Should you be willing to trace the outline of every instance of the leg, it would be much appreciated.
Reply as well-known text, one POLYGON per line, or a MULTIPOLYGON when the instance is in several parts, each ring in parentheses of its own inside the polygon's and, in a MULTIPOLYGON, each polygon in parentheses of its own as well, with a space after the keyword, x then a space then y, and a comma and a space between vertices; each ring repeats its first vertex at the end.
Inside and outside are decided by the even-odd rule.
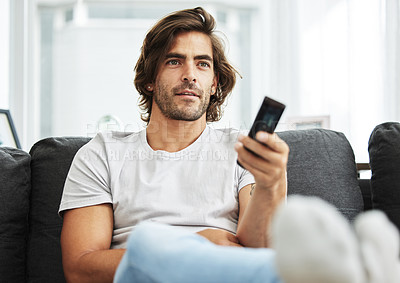
POLYGON ((198 235, 190 233, 180 228, 151 223, 144 223, 137 226, 128 240, 128 249, 119 266, 114 281, 118 283, 133 282, 172 282, 177 283, 182 282, 251 282, 280 283, 275 271, 275 253, 269 249, 251 249, 232 247, 224 247, 215 245, 198 235))
POLYGON ((281 206, 275 215, 272 227, 272 244, 276 251, 276 263, 278 272, 283 280, 288 283, 359 283, 364 282, 364 274, 356 238, 347 220, 331 205, 319 199, 294 196, 289 198, 287 206, 281 206))

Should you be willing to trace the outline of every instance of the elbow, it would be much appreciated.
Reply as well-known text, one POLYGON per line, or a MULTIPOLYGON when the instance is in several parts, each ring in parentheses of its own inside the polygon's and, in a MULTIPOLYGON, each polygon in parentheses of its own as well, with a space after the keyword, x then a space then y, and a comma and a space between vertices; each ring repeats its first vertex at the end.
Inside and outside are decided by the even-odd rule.
POLYGON ((267 248, 270 246, 269 243, 270 242, 267 237, 257 237, 257 239, 252 238, 250 239, 249 239, 245 237, 240 237, 240 235, 239 234, 238 238, 240 245, 250 248, 267 248))
POLYGON ((252 248, 266 248, 270 246, 270 238, 267 229, 251 229, 251 227, 249 227, 239 226, 237 230, 236 236, 242 246, 252 248))
POLYGON ((63 266, 64 276, 67 283, 84 282, 86 282, 85 281, 76 269, 63 262, 63 266))
POLYGON ((64 277, 67 283, 81 283, 90 282, 88 275, 85 271, 86 270, 82 270, 82 264, 80 264, 79 260, 74 261, 68 260, 67 260, 63 258, 63 267, 64 277))
POLYGON ((79 282, 81 282, 81 278, 79 278, 79 276, 75 273, 74 272, 69 270, 65 268, 63 268, 65 281, 68 283, 79 282))

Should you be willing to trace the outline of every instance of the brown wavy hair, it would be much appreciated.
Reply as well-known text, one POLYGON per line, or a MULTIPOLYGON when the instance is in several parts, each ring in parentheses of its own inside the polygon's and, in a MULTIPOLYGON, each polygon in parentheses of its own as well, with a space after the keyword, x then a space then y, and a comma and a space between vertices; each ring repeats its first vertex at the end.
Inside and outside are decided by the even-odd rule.
POLYGON ((225 55, 223 42, 215 33, 215 21, 213 17, 201 7, 178 11, 166 16, 157 23, 147 34, 144 40, 140 56, 136 64, 135 69, 136 73, 134 81, 135 86, 140 95, 139 100, 139 106, 142 112, 141 119, 147 123, 149 122, 152 109, 152 93, 146 89, 146 85, 155 81, 161 61, 164 59, 172 44, 176 35, 181 32, 197 31, 205 34, 209 36, 212 44, 214 72, 218 82, 216 93, 210 97, 210 101, 206 113, 206 118, 207 122, 212 122, 220 120, 222 116, 222 105, 227 97, 231 92, 236 82, 236 77, 237 71, 228 61, 225 55))

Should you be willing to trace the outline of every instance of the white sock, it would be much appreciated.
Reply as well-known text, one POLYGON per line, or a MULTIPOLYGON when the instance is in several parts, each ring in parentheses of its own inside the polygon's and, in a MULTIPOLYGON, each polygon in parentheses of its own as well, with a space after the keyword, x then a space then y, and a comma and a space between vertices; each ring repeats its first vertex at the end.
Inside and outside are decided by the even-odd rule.
POLYGON ((272 246, 276 251, 276 262, 278 272, 285 283, 365 283, 365 274, 360 258, 357 240, 348 221, 330 204, 315 197, 290 196, 286 205, 282 205, 275 214, 271 229, 272 246))
POLYGON ((399 247, 400 243, 399 234, 397 228, 391 223, 383 212, 375 210, 366 212, 357 217, 354 224, 356 233, 359 239, 360 248, 367 276, 367 283, 400 283, 400 262, 399 258, 400 254, 399 247))

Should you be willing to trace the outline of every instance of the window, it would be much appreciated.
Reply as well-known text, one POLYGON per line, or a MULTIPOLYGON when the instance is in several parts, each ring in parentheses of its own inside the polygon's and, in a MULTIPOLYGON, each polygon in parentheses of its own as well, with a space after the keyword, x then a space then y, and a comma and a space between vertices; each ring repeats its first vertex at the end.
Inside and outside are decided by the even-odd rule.
MULTIPOLYGON (((228 56, 242 76, 229 100, 222 120, 216 124, 220 127, 232 126, 244 129, 249 129, 264 96, 270 96, 288 105, 277 130, 291 129, 290 121, 312 117, 329 117, 329 128, 344 133, 352 145, 358 162, 368 162, 367 142, 372 129, 381 122, 400 119, 400 33, 400 5, 398 0, 311 0, 231 1, 219 0, 211 2, 157 1, 68 0, 64 1, 48 0, 21 1, 9 1, 11 46, 8 51, 0 49, 0 60, 4 60, 6 52, 10 52, 10 99, 0 97, 0 103, 9 103, 23 148, 27 149, 41 137, 62 135, 91 136, 96 133, 99 121, 118 121, 124 131, 138 130, 143 126, 137 105, 138 96, 133 85, 134 68, 145 33, 160 17, 172 11, 201 5, 216 17, 218 29, 226 35, 228 56)), ((1 25, 0 34, 8 33, 1 25)), ((1 91, 8 86, 0 84, 1 91)))
MULTIPOLYGON (((185 4, 170 4, 162 1, 157 5, 134 1, 117 2, 109 1, 80 1, 66 5, 41 5, 39 0, 38 13, 40 28, 40 119, 40 137, 59 135, 84 135, 93 136, 98 130, 98 121, 108 116, 118 117, 121 122, 120 130, 129 131, 139 130, 144 125, 140 118, 137 103, 138 95, 133 85, 134 69, 144 37, 148 29, 161 17, 175 10, 191 7, 185 4)), ((231 8, 221 4, 209 6, 208 10, 214 14, 218 23, 218 30, 222 30, 228 40, 229 55, 235 64, 246 76, 250 76, 251 70, 248 60, 251 56, 251 42, 249 36, 251 28, 252 9, 231 8), (247 35, 246 44, 239 44, 243 35, 247 35)), ((233 115, 240 112, 239 103, 250 106, 250 100, 248 96, 241 100, 232 96, 232 103, 221 123, 231 123, 234 119, 237 125, 243 115, 233 115)), ((236 91, 245 88, 251 91, 251 84, 245 79, 238 84, 236 91)), ((250 115, 248 107, 242 113, 250 115)))

